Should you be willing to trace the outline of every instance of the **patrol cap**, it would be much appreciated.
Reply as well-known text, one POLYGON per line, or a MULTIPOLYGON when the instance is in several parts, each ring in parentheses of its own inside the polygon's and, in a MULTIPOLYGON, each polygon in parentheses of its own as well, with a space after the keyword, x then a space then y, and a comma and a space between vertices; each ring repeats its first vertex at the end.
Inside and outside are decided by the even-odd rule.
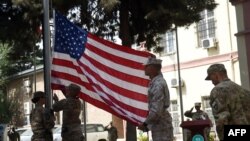
POLYGON ((201 103, 200 102, 196 102, 195 105, 196 106, 197 106, 201 107, 201 103))
POLYGON ((79 86, 75 84, 70 83, 72 84, 69 85, 65 87, 68 89, 74 91, 80 91, 81 90, 80 86, 79 86))
POLYGON ((45 93, 41 91, 38 91, 33 94, 33 98, 31 99, 36 98, 44 98, 45 97, 45 93))
POLYGON ((210 78, 210 74, 214 73, 215 72, 225 72, 226 74, 226 69, 224 65, 222 64, 214 64, 210 66, 209 67, 207 70, 207 78, 206 76, 205 80, 212 80, 210 78))
POLYGON ((146 63, 144 64, 145 66, 154 64, 157 65, 161 65, 162 61, 163 60, 159 59, 153 57, 149 57, 146 63))
POLYGON ((34 93, 32 98, 31 101, 35 103, 36 103, 36 101, 40 100, 37 98, 45 98, 45 93, 41 91, 38 91, 34 93))

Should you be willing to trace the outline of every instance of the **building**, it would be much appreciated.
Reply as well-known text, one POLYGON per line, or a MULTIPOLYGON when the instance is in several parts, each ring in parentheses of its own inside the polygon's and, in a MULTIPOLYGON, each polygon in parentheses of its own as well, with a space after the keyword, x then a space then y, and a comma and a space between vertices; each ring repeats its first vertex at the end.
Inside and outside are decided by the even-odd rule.
MULTIPOLYGON (((235 10, 229 1, 217 1, 218 5, 214 11, 210 11, 206 10, 201 13, 202 20, 198 23, 193 24, 188 27, 177 28, 177 31, 167 32, 163 37, 164 52, 158 55, 163 61, 163 67, 162 71, 164 76, 167 81, 170 91, 171 105, 169 110, 172 114, 173 119, 174 131, 177 140, 181 140, 182 129, 179 127, 182 119, 187 120, 187 117, 182 117, 184 112, 194 106, 194 102, 201 102, 203 110, 209 113, 210 118, 213 119, 208 98, 213 85, 210 81, 204 81, 207 74, 207 68, 214 63, 223 63, 227 69, 229 78, 236 83, 241 84, 238 54, 238 50, 235 36, 234 35, 237 31, 235 10), (178 61, 179 62, 180 70, 178 67, 178 61), (182 81, 178 81, 180 77, 182 81)), ((211 130, 215 133, 215 127, 211 130)))
MULTIPOLYGON (((20 107, 22 114, 18 116, 22 117, 18 123, 19 126, 26 126, 30 124, 29 120, 29 116, 33 106, 34 106, 31 101, 32 95, 33 92, 38 91, 44 91, 44 81, 43 66, 39 66, 35 69, 37 70, 31 69, 19 73, 16 75, 11 77, 10 80, 11 80, 9 84, 7 89, 9 98, 10 97, 17 96, 20 107)), ((101 123, 105 125, 109 124, 110 121, 112 121, 112 115, 88 103, 85 104, 86 112, 86 122, 93 123, 101 123)), ((64 97, 64 95, 60 92, 62 91, 54 91, 51 93, 58 95, 59 99, 65 98, 64 97)), ((57 124, 62 124, 62 114, 58 115, 57 116, 57 124)), ((82 114, 81 118, 83 123, 84 117, 82 114)))
MULTIPOLYGON (((202 102, 202 109, 208 112, 212 120, 213 119, 208 99, 209 94, 213 86, 211 82, 204 80, 207 74, 206 70, 210 64, 217 63, 223 63, 226 67, 228 71, 228 75, 231 80, 241 85, 239 63, 238 48, 234 34, 237 33, 236 18, 235 8, 231 4, 229 1, 222 1, 216 0, 219 4, 214 11, 209 11, 205 10, 200 14, 203 18, 199 23, 195 23, 188 27, 178 27, 176 31, 168 32, 164 35, 162 35, 163 39, 161 43, 165 48, 163 53, 155 54, 163 60, 163 66, 162 71, 164 76, 167 81, 170 91, 171 104, 169 109, 173 117, 174 133, 177 140, 182 140, 182 130, 180 126, 182 119, 187 120, 187 118, 182 115, 184 111, 188 110, 193 106, 195 102, 202 102), (181 79, 179 82, 179 76, 181 79)), ((40 90, 44 90, 43 75, 43 68, 38 66, 36 71, 32 70, 28 70, 13 77, 8 89, 8 93, 10 96, 15 95, 21 96, 20 101, 23 105, 24 115, 26 123, 28 124, 28 118, 32 105, 29 100, 31 96, 32 91, 40 90)), ((87 103, 87 122, 95 122, 95 120, 106 125, 112 120, 112 115, 111 115, 87 103)), ((56 94, 61 95, 61 93, 56 91, 56 94)), ((213 127, 213 133, 215 130, 213 127)))

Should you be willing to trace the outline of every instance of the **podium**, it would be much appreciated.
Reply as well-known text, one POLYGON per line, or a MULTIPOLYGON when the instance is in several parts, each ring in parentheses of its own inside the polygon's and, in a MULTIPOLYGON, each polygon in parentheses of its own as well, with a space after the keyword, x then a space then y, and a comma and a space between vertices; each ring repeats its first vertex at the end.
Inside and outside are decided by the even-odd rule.
MULTIPOLYGON (((204 139, 204 141, 208 141, 208 140, 205 135, 204 129, 208 127, 212 127, 212 124, 210 120, 196 120, 194 121, 183 121, 180 126, 185 129, 189 129, 187 130, 191 131, 191 133, 192 141, 196 141, 194 138, 197 138, 195 137, 199 138, 201 135, 204 139)), ((202 139, 198 139, 197 140, 198 141, 202 141, 202 139)))

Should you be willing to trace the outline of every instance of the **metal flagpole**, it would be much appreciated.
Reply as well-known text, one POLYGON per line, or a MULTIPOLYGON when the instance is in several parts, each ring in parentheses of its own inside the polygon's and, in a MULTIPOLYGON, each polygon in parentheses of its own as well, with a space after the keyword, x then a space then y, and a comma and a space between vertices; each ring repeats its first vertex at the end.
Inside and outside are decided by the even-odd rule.
MULTIPOLYGON (((181 122, 185 121, 184 120, 183 107, 182 91, 181 84, 182 83, 181 80, 182 82, 181 78, 180 69, 179 52, 178 39, 178 35, 177 28, 175 25, 176 44, 176 48, 177 58, 178 77, 178 86, 179 90, 180 102, 181 118, 181 122)), ((184 139, 184 133, 182 128, 183 141, 184 139)))
POLYGON ((44 10, 43 17, 43 44, 44 62, 44 77, 46 98, 46 102, 45 107, 47 108, 51 108, 52 106, 52 102, 51 85, 50 74, 51 74, 50 70, 51 58, 51 52, 50 39, 49 15, 49 0, 43 0, 43 12, 44 10))
POLYGON ((86 103, 83 99, 83 108, 84 122, 84 129, 85 141, 89 141, 87 139, 87 132, 86 129, 87 131, 86 125, 87 127, 86 116, 86 103))

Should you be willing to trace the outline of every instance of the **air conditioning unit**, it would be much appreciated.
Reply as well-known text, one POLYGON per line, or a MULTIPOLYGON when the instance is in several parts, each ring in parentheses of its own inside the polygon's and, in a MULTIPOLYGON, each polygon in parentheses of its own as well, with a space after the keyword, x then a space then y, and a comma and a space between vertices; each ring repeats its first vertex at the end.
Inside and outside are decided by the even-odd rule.
POLYGON ((216 41, 215 38, 206 38, 208 39, 203 39, 201 42, 202 47, 207 49, 208 48, 216 47, 216 43, 215 45, 216 41))
MULTIPOLYGON (((179 87, 179 80, 176 78, 172 78, 171 81, 171 86, 172 88, 176 88, 179 87)), ((183 80, 181 79, 180 85, 183 86, 184 84, 183 80)))

